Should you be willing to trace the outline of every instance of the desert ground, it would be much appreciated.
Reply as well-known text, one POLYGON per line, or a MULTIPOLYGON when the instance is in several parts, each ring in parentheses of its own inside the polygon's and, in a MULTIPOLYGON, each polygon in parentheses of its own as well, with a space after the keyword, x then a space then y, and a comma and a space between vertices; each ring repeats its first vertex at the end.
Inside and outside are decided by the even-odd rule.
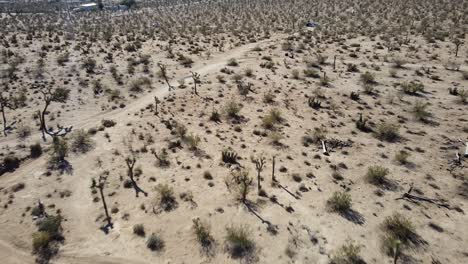
POLYGON ((103 2, 103 10, 76 12, 69 4, 17 2, 2 6, 0 54, 0 112, 0 260, 5 264, 47 263, 332 263, 336 264, 389 263, 468 264, 468 65, 467 24, 468 2, 427 0, 275 1, 135 1, 122 2, 129 10, 114 10, 115 2, 103 2))

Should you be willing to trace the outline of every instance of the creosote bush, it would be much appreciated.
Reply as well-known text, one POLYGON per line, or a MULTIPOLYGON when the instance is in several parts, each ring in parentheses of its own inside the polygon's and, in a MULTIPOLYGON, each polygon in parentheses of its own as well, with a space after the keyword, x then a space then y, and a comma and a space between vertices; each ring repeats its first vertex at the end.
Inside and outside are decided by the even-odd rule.
POLYGON ((387 168, 377 165, 373 166, 368 167, 368 170, 366 174, 366 177, 369 182, 375 185, 381 185, 386 183, 387 181, 386 175, 387 176, 389 172, 389 170, 387 168))
POLYGON ((145 235, 145 230, 143 224, 137 224, 133 226, 133 233, 139 236, 144 237, 145 235))
POLYGON ((233 225, 226 228, 226 243, 227 249, 233 258, 240 258, 244 257, 253 253, 255 248, 255 243, 251 237, 251 231, 249 227, 244 225, 235 226, 233 225))
POLYGON ((224 107, 224 111, 226 114, 228 118, 233 118, 235 119, 239 117, 239 112, 241 111, 242 107, 243 106, 233 99, 227 102, 224 107))
POLYGON ((173 189, 168 185, 166 184, 159 184, 156 188, 158 194, 157 198, 157 202, 161 209, 165 211, 169 211, 175 208, 177 205, 176 197, 175 197, 173 189))
POLYGON ((399 134, 399 127, 398 125, 387 122, 381 122, 377 127, 375 131, 375 135, 378 139, 390 142, 393 142, 399 139, 400 135, 399 134))
POLYGON ((411 81, 412 82, 403 82, 405 83, 401 84, 402 90, 404 93, 411 95, 416 95, 419 93, 424 91, 424 86, 423 84, 419 82, 415 82, 411 81))
POLYGON ((344 213, 351 209, 352 202, 351 197, 348 193, 342 192, 334 192, 331 198, 328 199, 327 204, 331 210, 335 212, 344 213))
POLYGON ((339 248, 334 254, 331 261, 331 264, 363 264, 365 263, 360 256, 360 252, 362 246, 357 244, 353 241, 347 241, 344 245, 339 248))
POLYGON ((165 244, 161 237, 158 234, 152 233, 148 238, 146 243, 147 247, 148 248, 153 251, 160 251, 163 249, 164 249, 165 244))
POLYGON ((94 144, 93 140, 91 139, 91 135, 85 131, 81 129, 76 131, 75 131, 72 136, 72 144, 71 148, 73 152, 76 152, 85 153, 92 149, 94 144))
POLYGON ((416 234, 415 229, 413 225, 409 219, 401 214, 395 212, 393 215, 386 217, 382 225, 382 229, 386 232, 388 236, 399 240, 405 244, 409 243, 414 235, 416 234))
POLYGON ((396 162, 398 162, 400 164, 405 165, 403 164, 408 164, 408 159, 410 155, 410 153, 406 151, 402 150, 396 154, 394 158, 396 162))

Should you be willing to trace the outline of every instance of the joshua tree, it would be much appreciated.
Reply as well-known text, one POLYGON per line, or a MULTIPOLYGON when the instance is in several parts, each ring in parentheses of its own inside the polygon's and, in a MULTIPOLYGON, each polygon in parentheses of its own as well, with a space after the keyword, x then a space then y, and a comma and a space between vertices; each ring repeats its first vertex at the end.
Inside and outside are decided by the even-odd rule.
POLYGON ((266 160, 264 156, 260 156, 258 157, 253 159, 253 161, 255 164, 257 172, 257 182, 258 192, 260 195, 261 189, 261 173, 263 169, 266 162, 266 160))
POLYGON ((98 189, 100 193, 101 199, 105 213, 107 222, 107 225, 103 228, 107 229, 108 228, 113 228, 112 220, 110 215, 109 214, 107 204, 105 200, 104 191, 108 174, 109 172, 107 171, 103 173, 99 176, 98 184, 93 178, 92 180, 92 184, 91 188, 93 189, 98 188, 98 189))
POLYGON ((136 197, 138 197, 139 193, 141 192, 146 196, 148 196, 148 193, 141 189, 137 184, 134 178, 134 168, 136 164, 137 160, 137 156, 134 150, 132 145, 131 140, 127 141, 124 141, 124 145, 126 145, 130 153, 125 160, 127 167, 127 174, 134 188, 136 193, 136 197))
POLYGON ((276 156, 273 156, 272 159, 272 181, 273 183, 276 182, 275 173, 275 168, 276 156))
POLYGON ((236 169, 231 172, 232 176, 232 177, 225 182, 229 189, 232 187, 234 188, 238 199, 244 204, 246 204, 247 200, 247 196, 251 189, 251 185, 253 181, 253 180, 249 175, 249 171, 244 169, 236 169))
POLYGON ((65 103, 69 97, 69 90, 64 88, 57 88, 53 89, 52 87, 48 86, 43 88, 39 91, 43 94, 44 107, 41 113, 39 109, 40 127, 42 134, 43 140, 46 141, 46 137, 45 134, 47 134, 54 138, 54 137, 59 136, 64 136, 72 130, 72 126, 68 127, 64 127, 57 125, 58 130, 56 131, 49 130, 46 125, 45 116, 48 108, 52 102, 65 103))
POLYGON ((154 102, 155 100, 154 105, 155 105, 154 109, 155 115, 156 115, 160 114, 158 112, 158 106, 161 102, 156 95, 155 97, 154 95, 154 102))
POLYGON ((459 56, 458 55, 459 47, 463 45, 463 40, 462 42, 459 38, 455 38, 453 41, 453 43, 455 46, 455 57, 459 56))
POLYGON ((7 135, 7 130, 13 126, 16 122, 14 122, 10 124, 7 123, 6 114, 6 109, 14 110, 23 105, 24 103, 25 97, 24 99, 21 95, 15 98, 10 92, 7 97, 2 89, 1 91, 0 89, 0 110, 2 114, 3 122, 3 132, 6 137, 7 135))
POLYGON ((168 86, 168 90, 170 91, 174 89, 171 85, 169 79, 168 75, 167 74, 167 69, 166 65, 158 63, 158 67, 160 68, 160 74, 163 79, 164 79, 168 86))
POLYGON ((200 78, 200 74, 199 74, 195 72, 191 72, 192 78, 194 82, 194 89, 193 87, 194 92, 198 97, 199 95, 197 89, 197 84, 200 83, 201 83, 200 78))

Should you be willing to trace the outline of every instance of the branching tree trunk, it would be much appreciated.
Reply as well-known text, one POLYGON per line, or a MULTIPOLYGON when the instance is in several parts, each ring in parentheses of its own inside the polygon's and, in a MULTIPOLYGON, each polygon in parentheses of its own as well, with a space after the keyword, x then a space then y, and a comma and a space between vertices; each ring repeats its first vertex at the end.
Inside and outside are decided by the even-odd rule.
POLYGON ((93 178, 93 183, 91 187, 91 188, 95 188, 97 187, 99 191, 103 205, 104 210, 106 217, 107 224, 105 228, 113 228, 112 219, 108 211, 107 203, 106 202, 104 193, 104 189, 106 184, 107 177, 106 175, 108 174, 101 174, 99 178, 99 181, 97 185, 95 181, 93 178))
POLYGON ((199 74, 195 72, 191 72, 192 78, 194 82, 194 86, 193 88, 195 95, 199 96, 197 89, 197 84, 201 82, 200 79, 200 74, 199 74))
POLYGON ((53 138, 59 136, 64 136, 72 131, 72 126, 68 127, 63 127, 58 124, 56 132, 47 128, 45 117, 48 108, 52 102, 64 103, 68 100, 70 90, 62 88, 57 88, 53 89, 53 88, 49 86, 41 89, 40 91, 43 95, 44 107, 41 113, 39 109, 40 127, 42 134, 43 140, 46 141, 46 133, 53 138))
POLYGON ((136 182, 134 178, 134 167, 136 163, 136 157, 133 153, 132 156, 127 157, 126 160, 125 159, 128 168, 127 173, 131 181, 132 185, 134 188, 136 193, 136 197, 140 197, 139 196, 140 191, 142 193, 146 196, 148 196, 147 192, 146 192, 139 187, 136 182))
POLYGON ((160 68, 160 72, 161 76, 165 81, 168 86, 168 90, 170 91, 174 89, 171 85, 169 79, 167 72, 167 68, 166 65, 158 63, 158 67, 160 68))
POLYGON ((16 122, 9 124, 8 123, 6 116, 6 109, 14 110, 20 107, 23 102, 20 102, 20 97, 15 97, 10 94, 7 96, 4 95, 4 91, 0 90, 0 110, 2 114, 3 126, 3 130, 4 136, 7 136, 7 132, 16 122))
POLYGON ((161 102, 158 98, 157 96, 154 96, 155 105, 154 112, 155 110, 155 115, 159 115, 158 110, 158 106, 161 102))
POLYGON ((261 156, 253 160, 255 164, 257 172, 257 184, 258 192, 260 195, 261 189, 261 173, 263 169, 266 162, 266 161, 265 157, 261 156))

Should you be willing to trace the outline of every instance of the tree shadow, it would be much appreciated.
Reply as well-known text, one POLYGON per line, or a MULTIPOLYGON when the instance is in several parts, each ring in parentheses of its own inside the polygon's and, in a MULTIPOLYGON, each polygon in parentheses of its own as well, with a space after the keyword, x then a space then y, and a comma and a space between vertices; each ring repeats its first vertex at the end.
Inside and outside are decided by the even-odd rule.
POLYGON ((113 229, 113 225, 111 222, 110 224, 108 223, 105 225, 100 227, 100 230, 104 232, 104 234, 107 234, 105 235, 109 234, 111 228, 112 229, 113 229))
POLYGON ((347 220, 354 223, 355 224, 362 225, 365 223, 365 219, 362 214, 352 209, 350 209, 343 212, 339 214, 347 220))
POLYGON ((48 169, 57 171, 61 174, 65 174, 72 175, 74 170, 73 169, 73 165, 72 167, 71 163, 64 159, 62 160, 51 160, 48 165, 48 169))

